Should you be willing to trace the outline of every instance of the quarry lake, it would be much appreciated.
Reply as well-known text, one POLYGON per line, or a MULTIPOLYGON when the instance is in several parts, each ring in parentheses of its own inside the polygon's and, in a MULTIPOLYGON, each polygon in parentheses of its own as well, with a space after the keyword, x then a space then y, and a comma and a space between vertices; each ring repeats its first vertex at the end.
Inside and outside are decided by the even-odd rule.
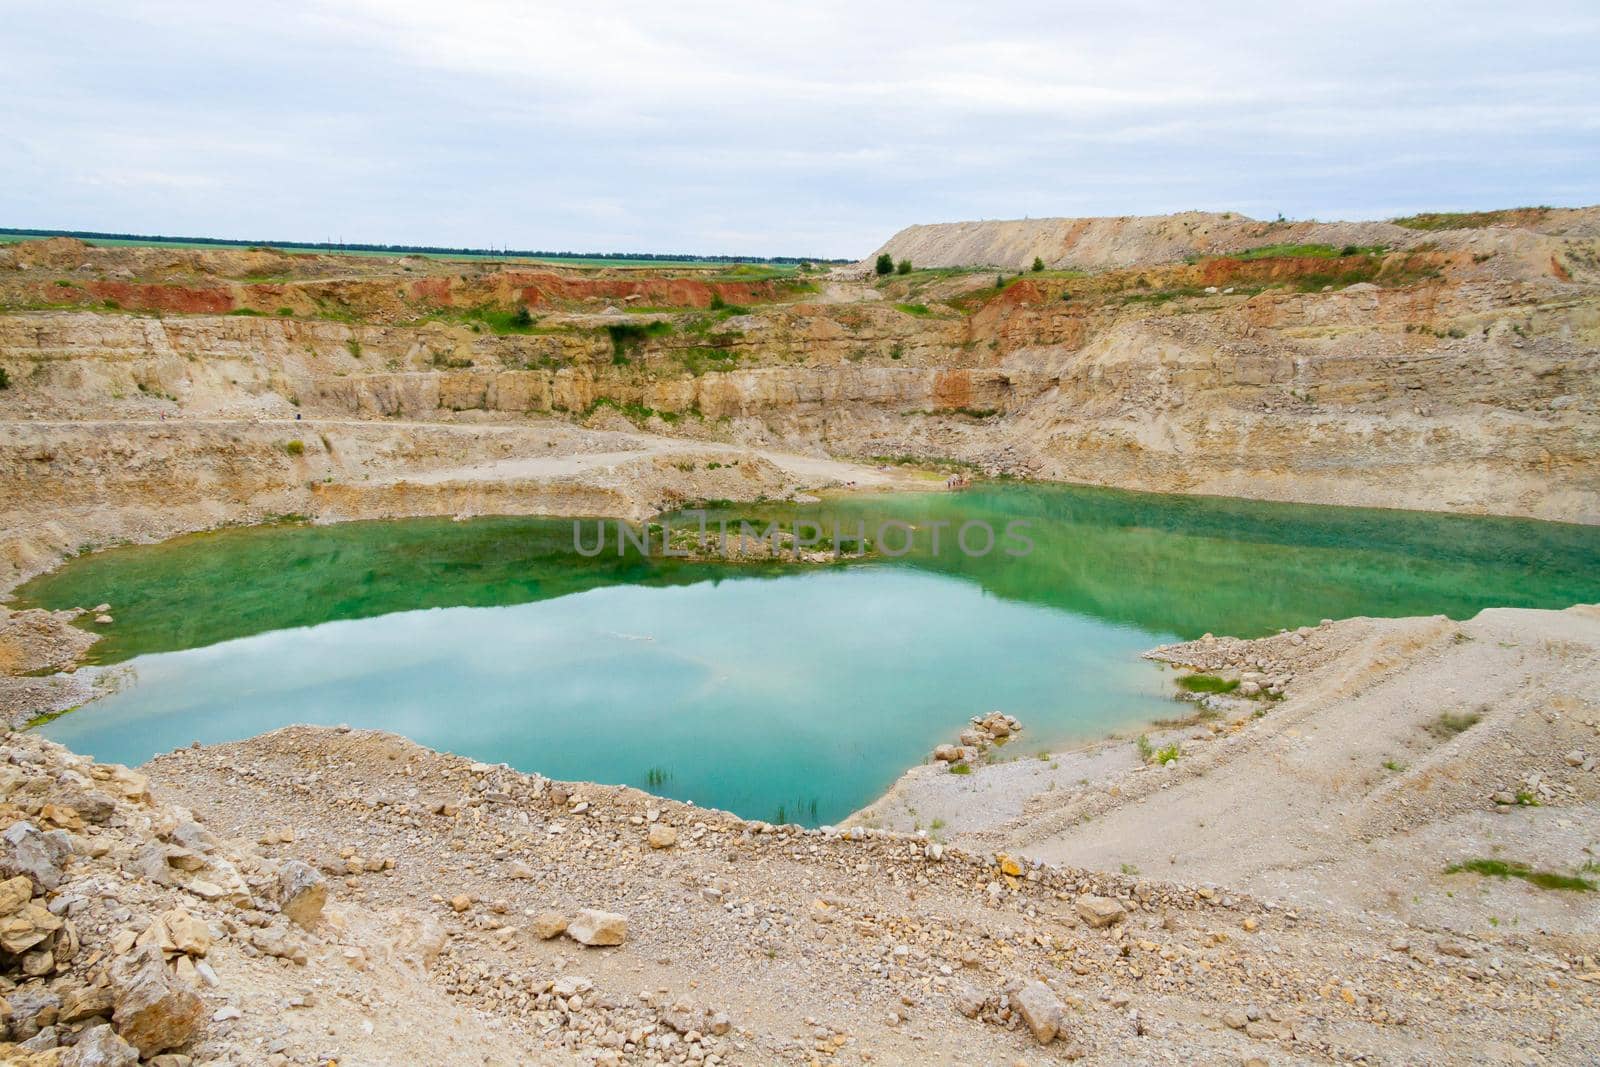
POLYGON ((113 606, 91 661, 122 687, 37 729, 94 758, 132 764, 183 744, 238 739, 298 721, 390 730, 436 748, 561 778, 624 784, 761 819, 829 823, 866 804, 974 716, 997 708, 1021 719, 1026 731, 999 756, 1019 759, 1174 713, 1172 673, 1138 657, 1148 647, 1210 632, 1249 636, 1351 615, 1473 614, 1489 606, 1559 607, 1600 600, 1600 528, 1503 519, 1289 505, 1000 483, 961 492, 848 496, 813 505, 738 506, 724 515, 854 526, 898 519, 917 528, 909 555, 821 565, 741 564, 574 552, 572 521, 528 518, 433 519, 235 529, 88 555, 20 589, 15 607, 113 606), (1034 549, 1024 557, 931 550, 930 530, 978 519, 996 528, 1024 519, 1034 549))

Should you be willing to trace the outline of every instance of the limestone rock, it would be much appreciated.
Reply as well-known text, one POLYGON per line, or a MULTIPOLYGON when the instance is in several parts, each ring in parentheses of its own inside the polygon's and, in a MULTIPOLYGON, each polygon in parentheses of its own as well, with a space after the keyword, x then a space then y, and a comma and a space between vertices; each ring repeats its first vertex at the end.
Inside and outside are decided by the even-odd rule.
POLYGON ((1020 1013, 1036 1039, 1042 1044, 1050 1044, 1064 1029, 1063 1007, 1053 992, 1042 981, 1027 981, 1014 997, 1020 1013))
POLYGON ((0 876, 8 878, 25 874, 32 882, 36 891, 53 890, 59 886, 63 877, 62 869, 71 854, 71 840, 66 832, 59 830, 43 832, 25 820, 12 824, 0 837, 0 876))
POLYGON ((669 849, 676 845, 678 838, 678 833, 675 827, 660 823, 656 823, 651 825, 648 835, 648 844, 651 849, 669 849))
POLYGON ((19 875, 0 883, 0 917, 10 916, 19 910, 31 900, 33 895, 33 883, 26 875, 19 875))
POLYGON ((289 960, 297 965, 305 965, 309 958, 303 946, 296 940, 280 932, 271 930, 260 930, 250 933, 250 943, 266 955, 289 960))
POLYGON ((211 932, 206 924, 185 910, 178 908, 165 913, 159 918, 169 935, 171 945, 174 950, 192 956, 205 956, 212 942, 211 932))
POLYGON ((80 1036, 77 1042, 62 1060, 62 1067, 136 1067, 140 1058, 138 1050, 115 1032, 110 1025, 102 1024, 90 1029, 80 1036))
POLYGON ((680 1034, 684 1034, 701 1029, 706 1012, 689 1001, 679 999, 661 1013, 662 1021, 680 1034))
POLYGON ((41 943, 63 925, 63 921, 41 905, 30 902, 11 915, 0 920, 0 949, 12 954, 21 954, 41 943))
POLYGON ((18 990, 9 994, 7 999, 11 1009, 11 1025, 12 1039, 18 1041, 27 1040, 58 1021, 61 999, 57 994, 38 986, 18 990))
POLYGON ((67 991, 62 999, 58 1017, 60 1022, 73 1023, 98 1015, 110 1017, 114 1005, 112 992, 108 985, 101 984, 78 987, 67 991))
POLYGON ((120 1035, 146 1057, 182 1045, 190 1039, 203 1014, 203 1004, 192 988, 170 976, 158 950, 144 949, 117 962, 112 969, 114 1008, 113 1020, 120 1035))
POLYGON ((97 790, 75 789, 68 792, 64 797, 65 803, 78 813, 87 822, 97 825, 105 825, 115 813, 115 802, 111 796, 97 790))
POLYGON ((548 940, 557 936, 566 931, 568 926, 568 920, 564 915, 554 912, 545 912, 540 914, 533 920, 532 929, 536 936, 543 940, 548 940))
MULTIPOLYGON (((21 1043, 20 1050, 31 1053, 39 1053, 52 1052, 58 1049, 60 1035, 54 1026, 44 1028, 32 1038, 21 1043)), ((48 1061, 44 1060, 38 1060, 33 1062, 41 1067, 48 1061)), ((15 1062, 8 1058, 8 1063, 15 1062)))
POLYGON ((1092 927, 1101 928, 1115 924, 1125 918, 1125 910, 1119 902, 1110 898, 1093 895, 1085 895, 1079 897, 1076 903, 1077 914, 1092 927))
POLYGON ((566 931, 567 935, 582 944, 593 947, 615 946, 623 944, 627 935, 627 919, 623 915, 595 909, 583 909, 567 924, 566 931))
POLYGON ((292 859, 280 869, 278 877, 278 900, 283 914, 298 925, 307 928, 314 926, 320 919, 327 897, 327 885, 322 875, 306 863, 292 859))

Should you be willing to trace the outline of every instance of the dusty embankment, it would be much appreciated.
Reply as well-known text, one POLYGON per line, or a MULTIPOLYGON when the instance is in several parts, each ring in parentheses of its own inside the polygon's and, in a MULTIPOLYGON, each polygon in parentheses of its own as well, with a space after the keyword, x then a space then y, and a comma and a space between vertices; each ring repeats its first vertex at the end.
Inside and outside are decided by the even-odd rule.
POLYGON ((1283 700, 1220 694, 1174 705, 1173 722, 1151 728, 1142 747, 1133 736, 1039 758, 1023 734, 1013 750, 961 777, 934 762, 907 773, 888 795, 853 818, 856 824, 904 829, 937 825, 950 843, 1090 867, 1199 878, 1301 906, 1332 907, 1420 926, 1483 934, 1502 926, 1591 939, 1600 925, 1600 893, 1551 891, 1520 882, 1444 872, 1453 865, 1479 860, 1503 861, 1595 881, 1600 851, 1600 606, 1582 606, 1559 612, 1491 608, 1472 619, 1352 619, 1255 641, 1224 639, 1160 649, 1154 657, 1250 684, 1282 683, 1283 700))
POLYGON ((1235 213, 1187 212, 1164 216, 1081 218, 1050 218, 913 225, 899 232, 863 261, 863 267, 882 254, 926 267, 982 266, 1026 271, 1038 257, 1046 267, 1091 270, 1154 266, 1193 257, 1225 256, 1276 245, 1384 246, 1406 250, 1476 244, 1486 231, 1519 231, 1551 238, 1600 238, 1600 220, 1593 209, 1530 208, 1449 216, 1437 215, 1381 222, 1260 221, 1235 213))

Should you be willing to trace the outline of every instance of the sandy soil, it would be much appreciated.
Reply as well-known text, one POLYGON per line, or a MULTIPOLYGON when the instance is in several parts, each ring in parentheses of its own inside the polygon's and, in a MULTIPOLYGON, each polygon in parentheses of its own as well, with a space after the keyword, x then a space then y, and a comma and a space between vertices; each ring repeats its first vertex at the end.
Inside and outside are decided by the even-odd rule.
POLYGON ((1285 901, 1479 933, 1497 924, 1589 936, 1600 926, 1600 895, 1531 891, 1525 883, 1443 874, 1448 865, 1482 857, 1519 861, 1538 869, 1572 872, 1600 857, 1600 607, 1556 612, 1492 609, 1460 624, 1446 619, 1356 619, 1256 642, 1195 643, 1158 652, 1161 658, 1239 673, 1239 664, 1265 657, 1292 679, 1279 703, 1213 695, 1200 706, 1174 705, 1202 715, 1188 726, 1148 731, 1152 749, 1177 743, 1182 756, 1167 765, 1146 764, 1129 737, 1037 760, 1023 735, 1022 753, 958 777, 934 763, 913 769, 885 797, 853 818, 857 824, 907 829, 939 823, 950 842, 1093 868, 1195 878, 1285 901), (1458 732, 1440 724, 1447 716, 1466 726, 1458 732))

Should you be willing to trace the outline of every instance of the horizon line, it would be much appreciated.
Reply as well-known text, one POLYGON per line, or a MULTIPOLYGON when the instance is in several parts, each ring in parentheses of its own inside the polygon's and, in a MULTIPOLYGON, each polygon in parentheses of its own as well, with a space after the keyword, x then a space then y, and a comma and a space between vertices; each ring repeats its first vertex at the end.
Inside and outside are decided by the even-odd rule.
POLYGON ((707 253, 610 252, 557 251, 434 245, 330 241, 277 241, 119 232, 17 227, 0 227, 0 236, 51 238, 65 237, 88 241, 149 242, 153 244, 190 244, 247 249, 260 248, 275 250, 300 249, 335 252, 346 251, 401 255, 412 254, 493 258, 630 260, 676 262, 795 264, 803 263, 846 264, 857 262, 853 259, 813 256, 760 256, 707 253))

